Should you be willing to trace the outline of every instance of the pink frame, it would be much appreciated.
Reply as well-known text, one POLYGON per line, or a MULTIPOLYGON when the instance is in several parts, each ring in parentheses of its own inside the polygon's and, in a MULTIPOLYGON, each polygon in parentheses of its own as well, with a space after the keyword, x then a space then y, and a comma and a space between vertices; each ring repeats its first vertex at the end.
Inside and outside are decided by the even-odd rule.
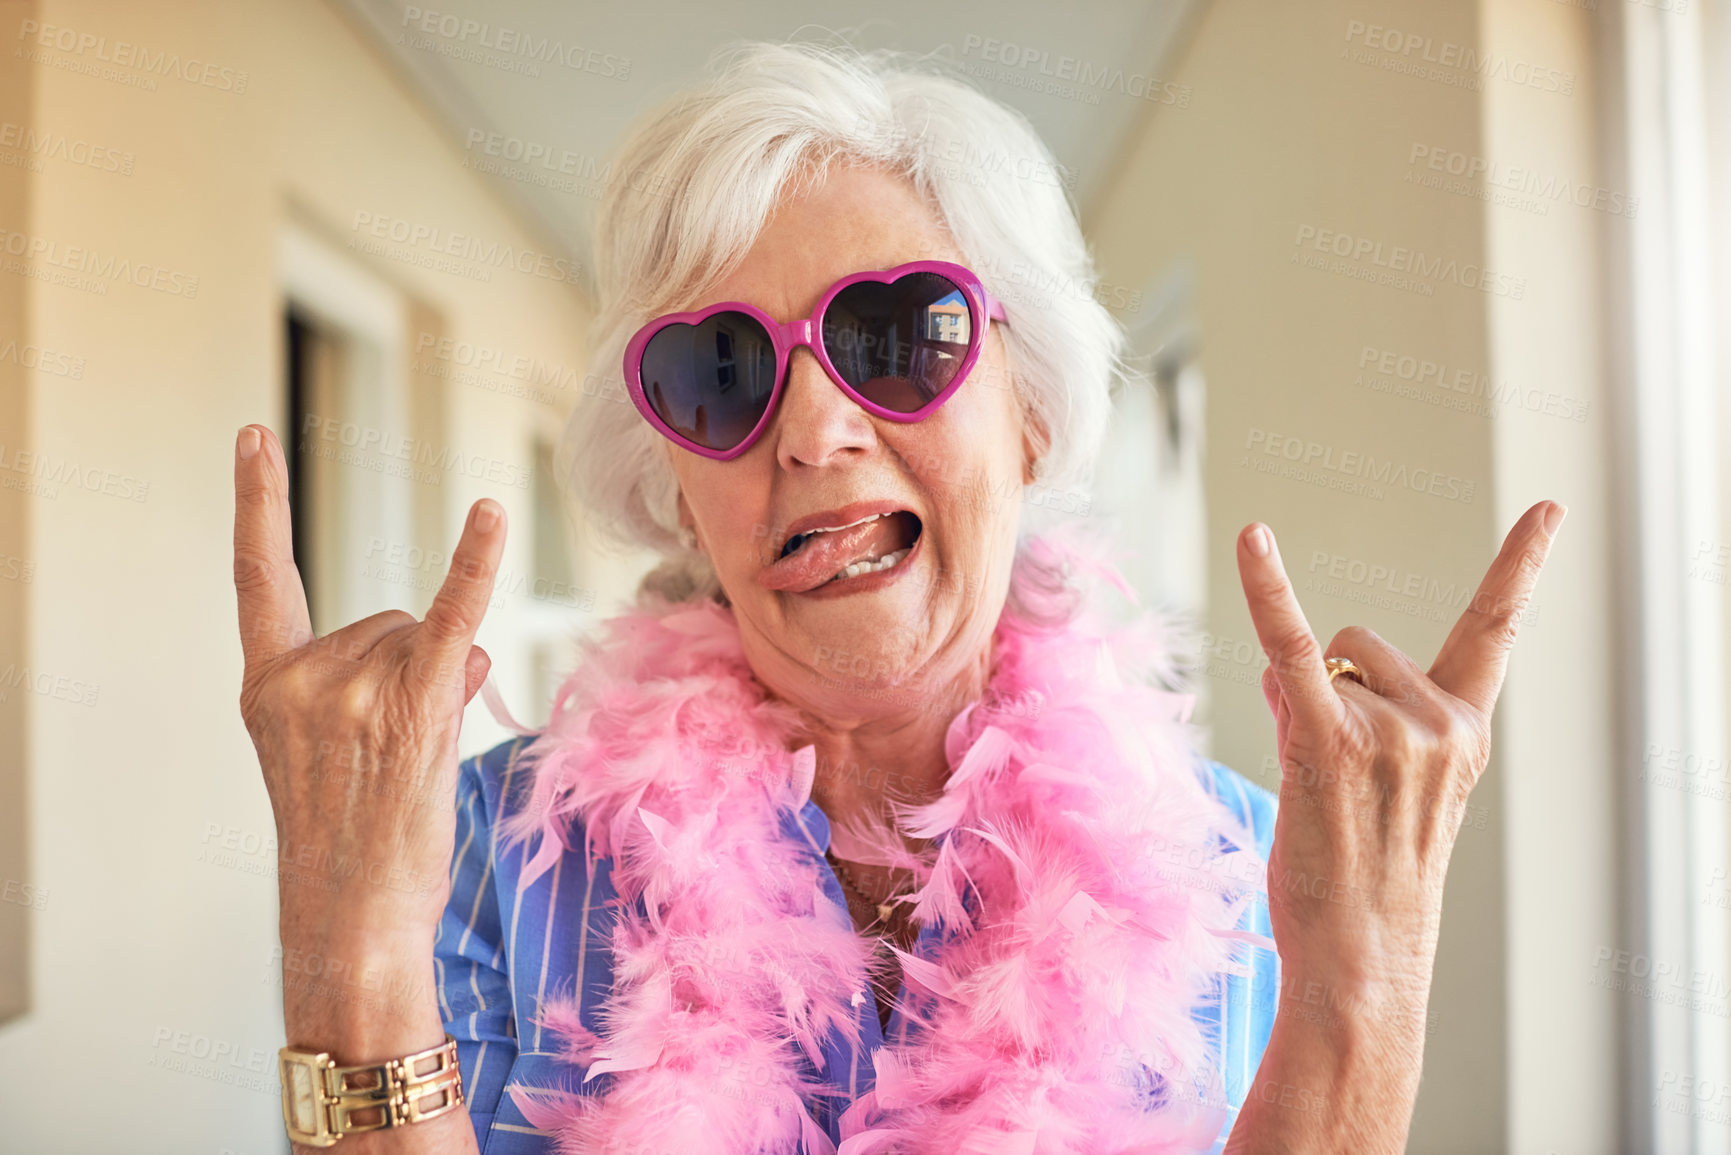
POLYGON ((856 403, 874 416, 902 423, 918 422, 940 407, 965 380, 984 345, 989 319, 1007 323, 1002 304, 988 293, 972 270, 952 262, 921 260, 882 270, 861 271, 840 279, 825 292, 810 317, 781 324, 750 303, 732 301, 713 304, 696 311, 662 315, 640 328, 629 341, 624 356, 624 378, 634 404, 653 427, 684 449, 715 460, 729 460, 746 452, 761 436, 773 419, 785 385, 791 353, 799 346, 808 347, 831 380, 856 403), (947 387, 918 411, 904 413, 879 407, 850 387, 836 370, 821 342, 823 314, 841 290, 860 282, 892 283, 904 276, 921 272, 936 273, 954 282, 967 302, 970 315, 970 340, 968 350, 947 387), (661 420, 648 401, 641 380, 641 360, 648 343, 661 330, 671 324, 695 325, 720 312, 740 312, 759 322, 771 337, 776 356, 775 384, 761 419, 737 446, 717 451, 688 440, 661 420))

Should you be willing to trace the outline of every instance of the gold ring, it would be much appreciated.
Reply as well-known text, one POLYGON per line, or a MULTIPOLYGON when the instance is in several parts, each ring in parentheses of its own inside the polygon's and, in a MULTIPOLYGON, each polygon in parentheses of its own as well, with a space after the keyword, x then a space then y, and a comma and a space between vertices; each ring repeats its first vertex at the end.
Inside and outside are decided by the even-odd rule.
POLYGON ((1364 686, 1363 672, 1356 664, 1346 657, 1331 657, 1324 659, 1331 685, 1336 676, 1344 674, 1364 686))

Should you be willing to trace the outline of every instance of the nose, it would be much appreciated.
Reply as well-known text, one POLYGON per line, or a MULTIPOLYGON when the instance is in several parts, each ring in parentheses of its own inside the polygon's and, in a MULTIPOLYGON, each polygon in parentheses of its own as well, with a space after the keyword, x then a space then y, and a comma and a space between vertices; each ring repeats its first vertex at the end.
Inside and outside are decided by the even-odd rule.
POLYGON ((820 467, 869 453, 877 443, 877 433, 869 415, 833 383, 808 347, 795 347, 789 361, 789 376, 779 405, 774 432, 778 464, 790 472, 801 466, 820 467))

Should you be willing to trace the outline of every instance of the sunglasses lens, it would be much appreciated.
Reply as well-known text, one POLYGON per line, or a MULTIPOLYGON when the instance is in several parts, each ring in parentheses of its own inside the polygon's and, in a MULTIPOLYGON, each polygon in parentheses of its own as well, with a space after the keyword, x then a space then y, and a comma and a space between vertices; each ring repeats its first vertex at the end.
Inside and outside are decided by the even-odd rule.
POLYGON ((722 312, 695 324, 670 324, 656 332, 645 347, 641 361, 641 381, 644 394, 661 421, 689 440, 710 450, 728 450, 740 444, 763 417, 775 386, 775 350, 768 334, 760 323, 744 313, 722 312))
POLYGON ((921 272, 908 274, 889 284, 861 281, 842 289, 825 311, 822 334, 825 350, 840 376, 861 395, 878 406, 900 413, 913 413, 925 407, 951 383, 973 340, 968 301, 958 286, 941 274, 921 272))

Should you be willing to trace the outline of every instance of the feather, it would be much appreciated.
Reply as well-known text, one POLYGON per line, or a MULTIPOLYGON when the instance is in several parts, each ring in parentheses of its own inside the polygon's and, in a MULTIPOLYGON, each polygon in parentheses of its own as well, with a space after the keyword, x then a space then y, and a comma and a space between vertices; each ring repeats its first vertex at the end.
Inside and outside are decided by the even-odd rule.
POLYGON ((794 753, 792 763, 792 773, 793 795, 791 801, 792 808, 796 810, 802 809, 809 800, 815 779, 816 761, 816 753, 815 746, 807 745, 794 753))
POLYGON ((648 1017, 641 1025, 617 1035, 604 1051, 597 1052, 597 1058, 589 1067, 584 1077, 584 1083, 605 1072, 638 1070, 653 1065, 664 1050, 664 1036, 669 1020, 672 1016, 671 985, 663 978, 648 985, 649 998, 645 1007, 648 1017))
POLYGON ((843 1140, 838 1150, 838 1155, 877 1155, 881 1152, 889 1151, 898 1138, 898 1133, 892 1130, 874 1129, 843 1140))
POLYGON ((941 966, 892 946, 891 949, 908 977, 936 995, 951 997, 955 989, 955 978, 941 966))
POLYGON ((1014 868, 1017 882, 1025 888, 1032 878, 1033 872, 1026 862, 1011 848, 1003 836, 987 823, 977 827, 969 828, 969 832, 975 834, 1000 850, 1014 868))
POLYGON ((916 891, 914 916, 922 925, 939 921, 950 926, 972 927, 972 919, 965 907, 957 880, 964 873, 952 843, 946 840, 940 844, 937 860, 926 883, 916 891))
POLYGON ((1017 1132, 1000 1132, 978 1133, 969 1137, 958 1150, 958 1155, 1033 1155, 1039 1135, 1037 1131, 1025 1130, 1017 1132))
POLYGON ((910 1073, 906 1061, 898 1052, 885 1048, 881 1048, 872 1055, 875 1078, 873 1105, 892 1110, 912 1101, 910 1073))
POLYGON ((657 846, 664 850, 668 849, 668 834, 670 826, 667 820, 640 806, 637 812, 645 826, 649 831, 657 846))
POLYGON ((900 1010, 910 1030, 871 1053, 872 1078, 840 1116, 833 1140, 809 1110, 835 1087, 810 1079, 834 1039, 861 1046, 870 946, 826 892, 820 852, 782 821, 809 803, 818 765, 796 709, 768 697, 747 662, 732 612, 717 603, 644 603, 583 644, 583 664, 559 689, 552 721, 524 752, 527 782, 500 817, 500 849, 524 845, 528 879, 553 868, 564 852, 609 858, 620 902, 610 939, 615 983, 590 1030, 560 987, 537 1011, 563 1059, 582 1065, 593 1095, 513 1085, 513 1102, 566 1153, 642 1149, 746 1155, 909 1155, 1175 1152, 1207 1149, 1224 1117, 1217 1104, 1190 1093, 1151 1097, 1152 1069, 1126 1056, 1155 1055, 1167 1086, 1186 1072, 1211 1072, 1212 1041, 1191 1013, 1221 975, 1241 971, 1240 952, 1267 939, 1236 928, 1241 911, 1267 881, 1253 841, 1196 777, 1184 697, 1144 683, 1170 663, 1154 627, 1106 630, 1060 570, 1112 580, 1109 566, 1036 538, 1011 574, 1012 597, 998 624, 987 692, 952 718, 943 740, 951 772, 939 797, 920 807, 893 806, 891 824, 832 823, 830 847, 841 857, 911 869, 915 918, 944 929, 914 952, 894 951, 907 981, 900 1010), (911 854, 905 836, 937 839, 935 854, 911 854))
POLYGON ((913 820, 908 833, 921 838, 934 838, 955 826, 961 819, 971 801, 977 779, 988 778, 1002 771, 1007 762, 1011 749, 1011 740, 1002 730, 992 726, 987 726, 953 769, 938 800, 909 810, 913 820))
POLYGON ((1084 891, 1078 890, 1062 908, 1059 919, 1072 934, 1081 934, 1086 927, 1089 920, 1096 915, 1106 918, 1111 917, 1101 905, 1084 891))
POLYGON ((837 1155, 837 1148, 829 1136, 808 1113, 801 1109, 800 1113, 801 1135, 804 1152, 808 1155, 837 1155))

